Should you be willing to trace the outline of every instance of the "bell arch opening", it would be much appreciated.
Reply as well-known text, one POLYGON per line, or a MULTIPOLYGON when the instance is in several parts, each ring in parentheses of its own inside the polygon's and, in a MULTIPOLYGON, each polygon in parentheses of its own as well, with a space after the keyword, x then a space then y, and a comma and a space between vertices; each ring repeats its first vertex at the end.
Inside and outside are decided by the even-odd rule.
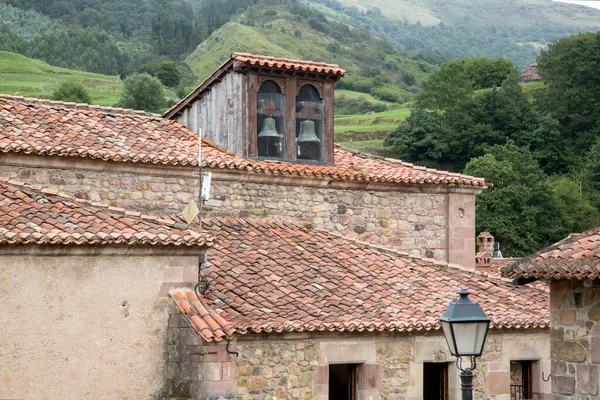
POLYGON ((317 161, 323 161, 324 127, 324 118, 323 105, 318 90, 310 84, 306 84, 300 89, 296 98, 296 143, 297 159, 317 161))
POLYGON ((279 86, 274 81, 266 80, 260 87, 257 97, 257 144, 259 157, 276 158, 283 158, 285 146, 285 95, 281 93, 279 86))

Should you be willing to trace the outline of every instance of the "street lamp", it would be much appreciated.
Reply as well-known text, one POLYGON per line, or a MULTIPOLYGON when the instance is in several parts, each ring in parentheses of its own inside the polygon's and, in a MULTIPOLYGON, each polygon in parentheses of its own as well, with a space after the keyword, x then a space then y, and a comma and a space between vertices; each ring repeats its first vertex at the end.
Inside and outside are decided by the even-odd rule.
POLYGON ((472 396, 473 384, 472 386, 473 375, 472 371, 476 368, 476 363, 475 358, 481 356, 488 330, 491 320, 477 303, 472 302, 468 296, 470 291, 463 289, 458 292, 460 297, 457 301, 450 304, 445 312, 439 319, 441 323, 448 346, 451 354, 457 358, 457 365, 460 371, 462 398, 464 400, 472 400, 472 396), (462 363, 462 357, 470 357, 470 367, 463 368, 462 363))

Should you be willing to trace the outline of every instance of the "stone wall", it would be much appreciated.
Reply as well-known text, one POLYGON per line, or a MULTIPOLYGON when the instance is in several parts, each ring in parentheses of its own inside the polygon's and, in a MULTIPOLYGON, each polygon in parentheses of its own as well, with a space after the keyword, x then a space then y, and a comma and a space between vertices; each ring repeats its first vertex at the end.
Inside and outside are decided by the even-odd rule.
POLYGON ((564 280, 551 283, 551 303, 552 337, 551 347, 552 361, 552 391, 556 400, 565 399, 596 399, 600 397, 599 385, 600 377, 599 373, 600 359, 600 287, 585 288, 580 280, 564 280))
MULTIPOLYGON (((144 254, 129 257, 123 253, 115 255, 81 255, 83 246, 77 246, 78 255, 63 254, 59 256, 33 256, 25 251, 18 255, 0 255, 0 302, 2 309, 0 316, 0 399, 150 399, 163 400, 166 395, 166 381, 167 326, 168 320, 167 305, 170 300, 165 296, 170 286, 180 286, 197 280, 198 256, 175 256, 144 254)), ((17 251, 17 245, 0 250, 17 251)))
MULTIPOLYGON (((312 178, 301 182, 269 183, 266 176, 214 171, 210 199, 205 204, 203 215, 232 215, 238 217, 282 219, 306 223, 370 243, 389 246, 419 256, 433 258, 475 268, 475 193, 454 192, 452 188, 392 185, 384 190, 320 187, 321 181, 312 178), (250 183, 249 178, 263 180, 250 183)), ((131 210, 157 214, 179 214, 192 198, 197 199, 198 188, 197 169, 150 166, 141 167, 133 164, 90 161, 86 163, 20 155, 11 162, 0 159, 0 175, 46 187, 53 187, 81 198, 97 201, 131 210)))
POLYGON ((183 176, 161 176, 132 172, 77 169, 20 167, 7 165, 0 165, 0 175, 28 183, 32 183, 44 187, 52 187, 80 198, 100 202, 129 210, 155 214, 179 214, 193 197, 197 199, 199 182, 197 177, 183 176))
MULTIPOLYGON (((270 398, 283 399, 311 399, 324 400, 328 398, 329 378, 329 364, 357 364, 357 399, 393 399, 422 400, 424 387, 423 364, 427 362, 446 363, 448 367, 450 400, 461 399, 458 371, 453 359, 448 353, 446 341, 441 335, 431 334, 323 333, 314 334, 256 335, 236 336, 234 348, 240 353, 237 357, 225 354, 224 345, 198 344, 197 353, 208 354, 211 350, 220 355, 219 361, 206 361, 191 369, 198 379, 192 391, 174 392, 170 394, 202 399, 234 399, 249 400, 270 398), (235 371, 235 380, 231 379, 231 371, 235 371), (216 347, 223 348, 219 353, 216 347)), ((550 367, 549 354, 549 333, 545 331, 493 333, 489 335, 484 354, 478 362, 474 382, 474 399, 510 400, 510 360, 534 360, 534 398, 538 400, 550 399, 550 385, 542 381, 542 372, 548 373, 550 367)), ((179 331, 180 339, 185 343, 192 343, 195 339, 181 337, 185 331, 179 331)), ((198 336, 191 328, 187 327, 187 335, 198 336)))
MULTIPOLYGON (((237 365, 235 355, 227 351, 226 343, 220 342, 205 343, 201 338, 190 326, 188 322, 174 303, 170 300, 169 311, 168 334, 168 352, 166 377, 168 394, 167 398, 219 399, 223 400, 236 399, 237 389, 237 365)), ((232 343, 230 347, 231 352, 236 351, 236 344, 232 343)))
POLYGON ((204 204, 208 214, 226 214, 239 216, 291 220, 306 223, 370 243, 385 245, 410 252, 414 255, 446 260, 447 254, 448 195, 440 193, 422 193, 395 191, 377 191, 288 186, 260 183, 213 181, 211 199, 204 204))

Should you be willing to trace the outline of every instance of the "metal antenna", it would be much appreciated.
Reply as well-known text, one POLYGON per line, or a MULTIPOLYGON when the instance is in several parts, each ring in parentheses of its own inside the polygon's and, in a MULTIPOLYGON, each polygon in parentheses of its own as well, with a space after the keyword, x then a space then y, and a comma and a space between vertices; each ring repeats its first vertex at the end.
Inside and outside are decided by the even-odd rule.
POLYGON ((199 175, 199 192, 198 196, 199 206, 199 213, 198 217, 199 225, 199 229, 202 229, 202 216, 203 202, 202 198, 203 176, 203 169, 202 162, 203 164, 202 143, 202 128, 199 128, 198 133, 199 143, 198 147, 199 151, 198 155, 199 175))

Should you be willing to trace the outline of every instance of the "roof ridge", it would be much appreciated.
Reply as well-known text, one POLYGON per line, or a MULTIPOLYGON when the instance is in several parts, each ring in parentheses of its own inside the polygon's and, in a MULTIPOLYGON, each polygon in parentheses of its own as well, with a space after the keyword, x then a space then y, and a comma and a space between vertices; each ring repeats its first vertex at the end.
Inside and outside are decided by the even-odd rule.
POLYGON ((239 56, 243 57, 258 58, 267 60, 289 62, 303 64, 308 64, 312 65, 325 66, 335 68, 339 68, 339 64, 333 64, 321 61, 303 60, 283 57, 269 56, 252 53, 237 52, 232 53, 232 58, 236 58, 239 56))
POLYGON ((429 168, 424 166, 420 166, 398 159, 375 155, 356 150, 348 149, 343 147, 338 144, 334 144, 339 150, 354 154, 359 157, 385 161, 390 162, 396 164, 400 164, 405 167, 437 174, 444 175, 453 176, 453 177, 479 181, 484 182, 486 186, 490 187, 494 185, 485 181, 485 178, 461 174, 443 170, 439 170, 434 168, 429 168))
POLYGON ((83 206, 90 206, 101 209, 115 215, 126 216, 140 219, 148 222, 152 222, 167 225, 172 228, 187 229, 187 223, 185 227, 179 225, 176 221, 134 211, 128 211, 124 208, 111 206, 100 202, 96 202, 89 200, 78 198, 70 194, 51 188, 43 187, 23 182, 0 176, 0 184, 3 184, 15 187, 22 188, 40 193, 47 196, 53 196, 83 206))
POLYGON ((96 105, 85 103, 68 102, 34 97, 29 97, 5 94, 0 94, 0 99, 4 99, 8 100, 45 105, 53 107, 57 107, 81 110, 84 111, 93 111, 107 113, 107 114, 114 113, 136 116, 144 116, 157 118, 161 118, 161 114, 150 113, 143 110, 139 110, 116 107, 96 105))
MULTIPOLYGON (((495 283, 510 284, 513 280, 506 278, 491 276, 488 272, 468 268, 461 265, 426 257, 412 255, 408 252, 392 248, 388 246, 384 246, 362 241, 358 238, 354 239, 345 236, 338 232, 330 231, 324 228, 308 228, 337 237, 344 240, 366 246, 373 249, 389 254, 397 256, 411 259, 413 262, 418 260, 428 264, 433 267, 453 270, 473 276, 483 278, 495 283)), ((531 287, 540 292, 547 293, 543 290, 531 287)))

